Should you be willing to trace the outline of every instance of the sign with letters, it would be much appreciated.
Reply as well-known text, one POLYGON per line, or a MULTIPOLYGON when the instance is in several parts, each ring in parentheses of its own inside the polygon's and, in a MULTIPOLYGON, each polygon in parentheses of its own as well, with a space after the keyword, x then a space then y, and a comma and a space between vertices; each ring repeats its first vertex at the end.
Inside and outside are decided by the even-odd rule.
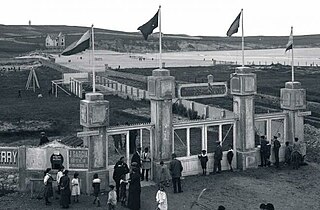
POLYGON ((68 153, 69 159, 69 169, 88 169, 89 162, 88 158, 88 149, 69 149, 68 153))
POLYGON ((0 147, 0 167, 18 167, 18 148, 2 147, 0 147))
POLYGON ((178 98, 183 99, 193 99, 208 98, 219 97, 223 97, 227 95, 227 82, 215 82, 211 83, 202 83, 184 84, 178 85, 178 98))

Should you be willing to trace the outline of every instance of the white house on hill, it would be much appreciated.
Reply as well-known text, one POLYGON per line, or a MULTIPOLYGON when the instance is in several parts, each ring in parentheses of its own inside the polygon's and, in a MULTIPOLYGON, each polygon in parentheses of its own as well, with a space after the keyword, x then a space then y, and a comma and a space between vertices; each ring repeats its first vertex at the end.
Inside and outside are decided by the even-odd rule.
POLYGON ((61 32, 58 34, 48 34, 45 40, 45 46, 48 48, 64 48, 65 46, 65 34, 64 36, 61 32))

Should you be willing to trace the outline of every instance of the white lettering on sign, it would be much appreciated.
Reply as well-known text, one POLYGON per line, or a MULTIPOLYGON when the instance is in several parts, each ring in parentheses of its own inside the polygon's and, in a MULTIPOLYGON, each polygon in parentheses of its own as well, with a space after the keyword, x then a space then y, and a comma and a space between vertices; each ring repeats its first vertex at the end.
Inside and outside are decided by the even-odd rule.
POLYGON ((17 149, 4 148, 0 148, 0 166, 17 166, 17 159, 18 153, 17 149))

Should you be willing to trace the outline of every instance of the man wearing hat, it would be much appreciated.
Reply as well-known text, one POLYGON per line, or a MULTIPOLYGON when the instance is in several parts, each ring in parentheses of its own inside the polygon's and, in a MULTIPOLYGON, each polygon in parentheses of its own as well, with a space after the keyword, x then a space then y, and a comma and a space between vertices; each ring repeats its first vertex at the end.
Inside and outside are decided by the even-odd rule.
POLYGON ((136 162, 138 164, 139 170, 140 172, 141 164, 141 158, 140 154, 141 150, 141 147, 138 147, 136 151, 133 155, 131 159, 131 163, 136 162))
POLYGON ((183 192, 181 188, 181 181, 180 179, 182 174, 183 168, 183 167, 180 160, 176 159, 176 155, 174 152, 172 155, 172 159, 170 163, 169 168, 172 178, 173 187, 174 191, 174 193, 179 193, 183 192), (178 187, 178 192, 177 190, 178 187))
POLYGON ((281 145, 278 139, 277 140, 277 136, 274 136, 273 143, 273 148, 275 159, 275 165, 277 169, 279 166, 279 150, 281 146, 281 145))
POLYGON ((214 160, 213 173, 216 173, 216 170, 218 174, 219 173, 221 172, 221 162, 223 154, 222 148, 220 144, 220 141, 216 141, 216 145, 217 143, 216 149, 214 155, 214 160), (218 168, 218 172, 217 170, 218 168))
POLYGON ((40 146, 49 142, 49 141, 46 135, 45 136, 45 132, 41 132, 41 136, 39 146, 40 146))

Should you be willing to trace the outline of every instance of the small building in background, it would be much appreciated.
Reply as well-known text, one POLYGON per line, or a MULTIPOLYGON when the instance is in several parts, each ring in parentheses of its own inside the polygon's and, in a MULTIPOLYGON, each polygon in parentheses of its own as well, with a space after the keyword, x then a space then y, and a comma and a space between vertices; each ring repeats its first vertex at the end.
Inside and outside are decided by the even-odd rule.
POLYGON ((53 49, 58 49, 65 48, 65 34, 64 36, 61 32, 58 34, 48 34, 45 40, 45 44, 46 48, 53 49))

